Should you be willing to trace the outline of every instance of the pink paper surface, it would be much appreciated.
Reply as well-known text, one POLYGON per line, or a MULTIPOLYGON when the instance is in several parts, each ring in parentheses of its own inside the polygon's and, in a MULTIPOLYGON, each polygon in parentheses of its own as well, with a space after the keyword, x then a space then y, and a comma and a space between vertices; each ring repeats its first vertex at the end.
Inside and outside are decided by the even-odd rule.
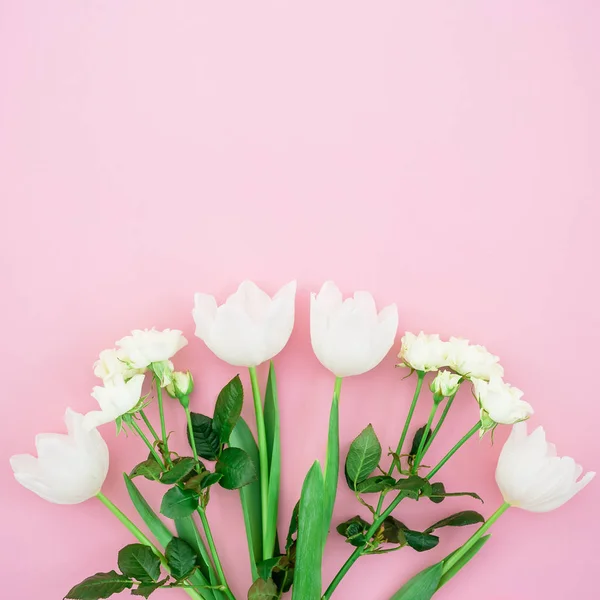
MULTIPOLYGON (((308 331, 308 294, 332 277, 347 294, 356 289, 371 289, 380 305, 398 302, 401 328, 467 337, 500 355, 509 381, 523 390, 536 411, 531 425, 543 424, 561 453, 572 455, 587 469, 600 469, 599 405, 596 367, 600 331, 598 277, 600 53, 600 3, 592 1, 448 2, 130 2, 4 0, 0 2, 0 197, 3 208, 1 342, 3 427, 0 442, 2 597, 8 600, 57 600, 86 575, 116 567, 116 550, 133 540, 97 501, 71 507, 48 504, 15 483, 8 464, 9 454, 33 451, 36 432, 62 430, 63 409, 93 410, 91 366, 100 351, 135 327, 181 328, 191 341, 175 365, 194 370, 197 386, 192 408, 211 412, 217 390, 238 371, 218 361, 193 334, 192 293, 210 291, 222 299, 244 278, 252 278, 271 292, 295 277, 299 282, 296 329, 278 360, 283 443, 281 527, 284 532, 306 471, 315 458, 323 459, 333 378, 312 355, 308 331)), ((558 511, 538 516, 512 509, 493 530, 492 540, 471 565, 435 597, 441 600, 597 598, 600 485, 596 482, 558 511)), ((402 381, 391 354, 374 372, 344 382, 341 406, 341 452, 367 423, 373 423, 385 447, 396 444, 415 381, 402 381)), ((499 429, 494 446, 473 439, 441 473, 448 489, 477 491, 487 500, 482 509, 473 499, 450 499, 442 505, 404 505, 398 515, 418 529, 456 510, 474 508, 489 516, 501 500, 494 481, 495 462, 508 430, 499 429)), ((440 546, 428 554, 406 551, 359 560, 333 598, 386 600, 410 575, 452 550, 471 533, 465 529, 443 530, 440 546)), ((238 494, 218 490, 209 508, 222 558, 237 597, 245 599, 250 577, 238 494)), ((111 425, 102 428, 111 450, 111 468, 104 492, 135 519, 120 477, 147 454, 138 439, 115 438, 111 425)), ((476 405, 465 389, 430 454, 437 460, 477 419, 476 405)), ((352 549, 334 532, 328 545, 323 578, 328 582, 352 549)), ((337 522, 363 512, 343 484, 334 516, 337 522)), ((182 414, 174 409, 167 416, 183 452, 182 414)), ((157 592, 157 598, 186 598, 182 591, 157 592)), ((418 408, 418 423, 425 421, 428 404, 418 408)), ((159 490, 144 484, 157 503, 159 490)))

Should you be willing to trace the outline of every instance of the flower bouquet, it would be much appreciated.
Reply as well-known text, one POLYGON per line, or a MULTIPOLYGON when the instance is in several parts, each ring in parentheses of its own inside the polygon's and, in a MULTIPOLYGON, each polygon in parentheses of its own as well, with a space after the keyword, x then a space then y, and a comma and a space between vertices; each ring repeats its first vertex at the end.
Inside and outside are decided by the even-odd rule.
POLYGON ((595 473, 585 473, 570 457, 559 457, 540 427, 528 435, 526 421, 533 411, 519 390, 504 382, 502 365, 485 348, 454 337, 444 342, 438 335, 404 334, 397 364, 416 385, 396 447, 385 456, 373 426, 367 425, 349 446, 340 478, 339 407, 343 379, 373 370, 393 347, 399 322, 395 304, 378 312, 371 294, 359 291, 345 301, 336 285, 328 281, 310 300, 310 335, 315 356, 335 376, 324 464, 316 460, 307 474, 288 527, 280 529, 278 507, 281 469, 280 418, 274 357, 286 346, 294 325, 296 283, 290 282, 271 298, 251 282, 244 282, 221 306, 208 294, 196 294, 193 312, 197 335, 217 357, 232 365, 249 369, 256 435, 241 416, 245 393, 238 374, 218 394, 212 416, 191 410, 194 384, 191 372, 176 369, 172 359, 187 342, 180 330, 136 330, 116 343, 116 348, 102 351, 93 371, 104 383, 91 391, 100 408, 83 415, 66 409, 67 434, 41 434, 36 437, 37 458, 26 454, 13 456, 10 461, 17 481, 44 499, 59 504, 73 504, 96 498, 129 530, 136 541, 117 551, 116 569, 91 575, 66 592, 66 599, 97 600, 127 590, 146 599, 161 588, 179 588, 195 600, 235 600, 208 522, 211 493, 215 486, 239 492, 252 577, 247 594, 248 600, 275 600, 290 592, 294 600, 328 600, 353 564, 363 556, 401 551, 425 552, 438 544, 440 532, 447 527, 474 527, 474 534, 451 554, 416 574, 393 595, 392 600, 427 600, 472 560, 490 538, 490 528, 510 506, 541 513, 561 506, 590 482, 595 473), (440 503, 450 496, 465 496, 470 503, 481 499, 477 494, 448 488, 439 478, 440 471, 471 436, 490 437, 499 425, 512 425, 512 431, 500 454, 495 476, 505 502, 487 519, 472 508, 449 515, 420 532, 396 518, 400 502, 417 502, 425 511, 429 502, 440 503), (101 490, 109 468, 109 451, 97 428, 112 422, 118 433, 125 429, 147 447, 148 457, 122 476, 132 503, 148 530, 142 532, 101 490), (474 410, 473 425, 434 467, 426 467, 424 461, 463 385, 472 387, 473 407, 458 407, 454 410, 474 410), (332 581, 322 582, 321 563, 328 536, 333 527, 353 550, 332 581), (164 402, 178 402, 186 417, 189 454, 183 457, 170 450, 170 435, 164 412, 164 402), (339 479, 353 491, 363 514, 341 523, 331 524, 339 479), (150 480, 165 490, 159 507, 151 507, 136 485, 137 478, 150 480), (426 423, 408 438, 417 402, 426 402, 431 409, 426 423), (263 394, 255 367, 271 360, 263 394))

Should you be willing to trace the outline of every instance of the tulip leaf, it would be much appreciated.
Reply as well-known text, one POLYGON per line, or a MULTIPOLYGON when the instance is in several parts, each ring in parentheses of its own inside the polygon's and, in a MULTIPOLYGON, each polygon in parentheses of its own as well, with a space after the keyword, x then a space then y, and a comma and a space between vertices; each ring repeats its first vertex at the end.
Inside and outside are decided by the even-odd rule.
POLYGON ((257 479, 257 473, 253 462, 248 454, 242 449, 234 447, 229 447, 222 452, 216 465, 215 472, 223 476, 218 483, 226 489, 238 489, 253 482, 257 479))
POLYGON ((407 544, 412 548, 419 552, 427 551, 437 546, 439 542, 439 537, 428 533, 410 530, 406 528, 403 532, 407 544))
POLYGON ((131 479, 125 472, 123 475, 126 487, 128 491, 131 500, 138 513, 148 528, 156 538, 160 545, 164 547, 169 543, 173 535, 162 521, 151 508, 131 479))
MULTIPOLYGON (((191 417, 192 429, 197 452, 199 456, 207 460, 214 461, 218 458, 221 447, 219 435, 213 426, 213 419, 203 414, 191 412, 191 417)), ((189 430, 186 430, 188 438, 189 442, 189 430)))
POLYGON ((195 512, 199 505, 199 498, 197 493, 192 490, 183 490, 178 487, 172 487, 164 496, 161 505, 160 512, 167 517, 172 519, 181 518, 189 516, 195 512))
POLYGON ((126 589, 130 589, 133 585, 133 580, 125 575, 119 574, 113 570, 106 573, 97 573, 85 579, 70 590, 64 598, 75 600, 96 600, 108 598, 112 595, 119 593, 126 589))
POLYGON ((323 549, 323 505, 324 483, 322 472, 318 461, 316 461, 309 471, 304 481, 300 499, 298 519, 298 533, 296 553, 296 566, 294 574, 294 584, 292 590, 292 600, 305 600, 320 599, 322 591, 322 578, 321 573, 323 549))
POLYGON ((260 483, 258 477, 260 469, 258 448, 253 435, 243 418, 239 418, 230 438, 229 446, 239 448, 245 451, 252 461, 257 476, 257 480, 239 489, 247 539, 253 580, 257 579, 256 563, 262 561, 262 524, 260 483))
POLYGON ((161 475, 160 481, 164 484, 174 484, 182 481, 194 470, 197 464, 195 459, 191 457, 182 457, 173 462, 172 468, 161 475))
POLYGON ((243 403, 243 387, 239 375, 236 375, 232 380, 228 382, 218 395, 213 415, 212 426, 214 430, 218 435, 220 442, 224 444, 228 442, 231 434, 241 414, 243 403))
POLYGON ((179 580, 187 578, 197 565, 198 558, 193 548, 181 538, 174 537, 165 549, 165 557, 169 566, 170 573, 174 579, 179 580))
MULTIPOLYGON (((460 571, 478 552, 488 540, 491 536, 491 534, 487 534, 479 539, 446 573, 444 573, 439 582, 438 589, 446 583, 460 571)), ((442 564, 452 556, 456 551, 447 556, 440 564, 442 564)))
POLYGON ((277 586, 276 586, 271 578, 266 580, 259 578, 253 583, 248 592, 248 600, 275 600, 279 598, 277 586))
POLYGON ((149 457, 148 459, 140 463, 133 468, 130 474, 131 479, 139 476, 143 476, 147 479, 155 481, 159 481, 162 471, 162 466, 153 457, 149 457))
POLYGON ((381 458, 382 450, 379 441, 371 424, 369 424, 354 440, 351 444, 346 459, 346 475, 351 485, 351 489, 356 490, 358 484, 367 478, 377 466, 381 458))
POLYGON ((392 489, 396 482, 392 477, 385 475, 377 475, 360 482, 357 487, 357 491, 360 493, 370 493, 383 492, 381 491, 392 489))
MULTIPOLYGON (((327 443, 326 459, 324 471, 324 500, 323 545, 325 545, 328 536, 333 514, 339 477, 340 450, 339 431, 339 399, 341 379, 337 378, 335 385, 330 412, 327 443)), ((352 481, 354 488, 355 488, 356 481, 352 481)))
POLYGON ((484 523, 485 519, 482 515, 475 511, 461 511, 437 522, 430 526, 424 533, 429 533, 441 527, 454 526, 465 526, 480 523, 484 523))
POLYGON ((442 576, 443 567, 443 563, 437 563, 420 572, 412 578, 397 592, 389 600, 430 600, 437 590, 442 576))
POLYGON ((118 556, 118 566, 122 573, 143 583, 156 582, 160 576, 160 560, 151 548, 145 544, 135 543, 126 546, 119 551, 118 556))
POLYGON ((269 547, 268 552, 274 550, 275 555, 279 553, 279 546, 276 542, 281 470, 280 423, 276 376, 273 362, 271 360, 265 395, 264 410, 264 418, 269 470, 267 502, 267 518, 265 538, 269 547))

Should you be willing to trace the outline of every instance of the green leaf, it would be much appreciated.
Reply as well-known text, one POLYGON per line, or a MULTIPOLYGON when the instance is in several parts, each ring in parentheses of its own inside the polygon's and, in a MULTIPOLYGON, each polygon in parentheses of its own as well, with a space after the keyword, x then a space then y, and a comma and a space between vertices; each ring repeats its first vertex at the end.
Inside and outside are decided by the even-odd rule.
POLYGON ((405 529, 403 532, 405 538, 408 545, 419 552, 427 551, 437 546, 439 542, 439 537, 428 533, 421 532, 405 529))
POLYGON ((119 574, 113 570, 107 573, 98 573, 85 579, 80 583, 72 588, 65 597, 65 599, 84 600, 97 600, 107 598, 114 594, 119 593, 126 589, 130 589, 134 583, 129 577, 119 574))
POLYGON ((324 479, 324 498, 323 545, 325 545, 331 524, 336 496, 339 477, 340 449, 339 432, 339 396, 341 380, 336 377, 336 381, 330 411, 324 479))
POLYGON ((293 509, 287 536, 286 541, 286 550, 289 550, 294 542, 293 536, 297 533, 298 529, 298 520, 299 502, 297 502, 293 509))
POLYGON ((139 476, 143 476, 147 479, 156 481, 159 480, 162 472, 162 466, 153 458, 148 458, 148 459, 140 463, 134 467, 129 475, 132 479, 139 476))
POLYGON ((384 521, 383 526, 383 537, 386 542, 395 544, 406 545, 407 541, 403 531, 408 529, 404 524, 396 519, 392 516, 388 516, 384 521))
POLYGON ((229 447, 223 451, 216 465, 215 472, 222 475, 219 484, 226 489, 237 489, 251 483, 257 479, 257 472, 254 464, 249 455, 242 449, 235 447, 229 447))
POLYGON ((208 473, 201 483, 200 486, 201 489, 205 489, 219 482, 224 476, 220 473, 208 473))
POLYGON ((261 578, 256 580, 252 585, 248 592, 248 600, 276 600, 278 597, 278 590, 272 579, 265 580, 261 578))
POLYGON ((166 583, 168 579, 162 579, 164 580, 154 583, 145 583, 141 584, 136 588, 131 591, 131 595, 140 596, 147 598, 155 591, 166 583))
POLYGON ((298 534, 296 556, 296 566, 292 591, 292 599, 297 600, 315 600, 321 598, 322 586, 321 568, 323 549, 323 502, 324 484, 322 472, 318 461, 316 461, 308 472, 303 484, 299 507, 298 522, 299 527, 298 534))
POLYGON ((267 520, 265 537, 270 550, 274 550, 278 555, 280 547, 274 548, 276 542, 281 470, 280 424, 276 378, 273 362, 271 360, 265 395, 264 416, 269 471, 267 501, 267 520))
POLYGON ((212 567, 204 557, 208 555, 206 547, 192 516, 179 519, 175 519, 175 526, 177 531, 178 537, 190 545, 198 557, 198 565, 203 576, 208 580, 210 577, 209 571, 212 567))
MULTIPOLYGON (((482 537, 459 559, 457 563, 450 568, 441 578, 438 585, 438 589, 446 583, 460 571, 478 552, 488 540, 492 534, 489 534, 482 537)), ((455 553, 452 553, 443 560, 447 560, 455 553)), ((443 566, 444 561, 440 562, 443 566)))
MULTIPOLYGON (((423 426, 417 430, 413 439, 411 448, 408 459, 409 464, 412 464, 417 452, 424 433, 427 426, 423 426)), ((431 438, 432 433, 431 429, 429 429, 426 442, 431 438)))
POLYGON ((370 525, 358 515, 340 524, 336 527, 336 531, 341 535, 345 537, 348 543, 358 547, 363 545, 366 540, 364 534, 369 530, 370 525))
POLYGON ((443 567, 442 563, 437 563, 420 572, 412 578, 397 592, 389 600, 430 600, 437 590, 442 574, 443 567))
POLYGON ((253 580, 257 579, 256 562, 262 561, 262 524, 261 505, 260 484, 258 476, 260 472, 258 447, 252 433, 243 418, 240 418, 230 438, 229 446, 239 448, 245 451, 251 459, 258 479, 240 489, 240 496, 248 545, 253 580))
POLYGON ((267 580, 271 577, 273 569, 278 565, 282 557, 281 556, 277 556, 261 561, 257 566, 258 575, 260 579, 267 580))
POLYGON ((160 576, 160 559, 149 546, 139 543, 135 543, 126 546, 119 551, 118 556, 118 566, 122 573, 127 576, 136 579, 141 582, 154 582, 158 580, 160 576))
POLYGON ((427 484, 428 482, 424 479, 415 475, 413 475, 403 479, 399 479, 394 486, 394 490, 395 489, 403 491, 406 495, 416 499, 427 484))
POLYGON ((191 546, 186 542, 180 538, 174 537, 165 549, 165 557, 169 566, 172 577, 177 580, 186 579, 196 566, 198 557, 191 546))
MULTIPOLYGON (((218 432, 213 428, 213 420, 208 416, 198 413, 191 412, 191 417, 192 427, 196 448, 198 455, 207 460, 215 461, 218 457, 221 446, 218 432)), ((189 429, 187 432, 189 442, 189 429)))
POLYGON ((175 461, 169 471, 166 472, 161 476, 160 481, 164 484, 174 484, 179 482, 186 478, 195 468, 197 463, 193 457, 183 457, 175 461))
POLYGON ((360 493, 372 493, 381 492, 393 488, 396 482, 392 477, 384 475, 380 475, 371 477, 359 483, 356 490, 360 493))
POLYGON ((445 498, 445 493, 446 493, 444 484, 440 482, 435 483, 431 484, 431 489, 427 495, 431 501, 437 504, 442 502, 445 498))
POLYGON ((350 446, 346 460, 346 472, 347 476, 353 485, 353 489, 356 489, 357 485, 368 477, 378 465, 381 458, 382 450, 379 441, 371 424, 369 424, 355 439, 350 446))
POLYGON ((195 512, 199 505, 199 498, 197 493, 192 490, 183 490, 178 487, 172 487, 164 496, 161 505, 160 512, 167 517, 173 519, 187 517, 195 512))
POLYGON ((236 375, 221 391, 218 395, 214 411, 212 426, 218 436, 221 443, 228 443, 230 436, 240 416, 243 404, 243 387, 239 375, 236 375))
POLYGON ((131 479, 125 472, 123 475, 126 487, 132 502, 138 513, 148 528, 156 538, 160 545, 164 547, 169 543, 173 535, 148 504, 131 479))
POLYGON ((461 511, 437 522, 430 526, 424 533, 428 533, 442 527, 451 526, 465 526, 480 523, 484 523, 485 519, 482 515, 475 511, 461 511))

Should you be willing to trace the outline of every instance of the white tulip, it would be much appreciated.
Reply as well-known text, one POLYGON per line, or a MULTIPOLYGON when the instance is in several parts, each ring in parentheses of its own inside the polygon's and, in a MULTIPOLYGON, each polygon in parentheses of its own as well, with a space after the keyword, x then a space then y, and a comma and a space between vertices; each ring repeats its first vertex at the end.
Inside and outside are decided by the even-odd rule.
POLYGON ((496 423, 510 425, 529 418, 534 412, 530 404, 522 400, 523 392, 520 390, 504 382, 499 377, 492 377, 489 382, 479 379, 472 380, 475 395, 482 409, 488 415, 490 419, 496 423))
POLYGON ((131 411, 139 403, 142 393, 141 394, 145 375, 141 374, 136 374, 129 380, 126 383, 122 375, 115 375, 110 383, 107 382, 105 387, 96 386, 93 388, 92 395, 97 401, 100 407, 100 411, 93 411, 86 414, 84 418, 84 427, 89 430, 110 422, 114 421, 119 417, 131 411))
POLYGON ((144 371, 146 369, 136 369, 131 366, 130 360, 122 349, 108 349, 101 352, 98 359, 94 364, 94 374, 98 377, 102 379, 105 384, 110 382, 116 376, 122 376, 126 381, 130 379, 135 375, 144 371))
POLYGON ((107 446, 97 429, 87 430, 83 427, 84 416, 67 408, 65 416, 68 434, 41 434, 36 437, 37 458, 29 454, 15 455, 10 458, 10 463, 17 481, 44 499, 57 504, 76 504, 91 498, 99 493, 107 475, 109 463, 109 455, 107 446))
POLYGON ((172 357, 182 348, 188 343, 181 331, 168 329, 161 331, 154 329, 134 330, 130 336, 127 336, 116 342, 116 345, 120 347, 129 359, 130 363, 133 368, 146 368, 152 363, 158 363, 166 361, 172 357))
POLYGON ((272 298, 251 281, 243 281, 235 292, 220 307, 213 296, 202 293, 195 293, 195 305, 192 313, 196 326, 195 333, 218 358, 232 365, 242 367, 254 367, 271 359, 283 349, 289 340, 294 325, 296 280, 284 285, 272 298))
POLYGON ((505 501, 512 506, 535 512, 546 512, 560 507, 587 485, 595 477, 595 472, 588 472, 580 479, 584 469, 569 457, 557 457, 555 445, 546 442, 544 428, 538 427, 528 437, 526 422, 520 422, 513 426, 512 431, 501 452, 496 471, 496 480, 505 501))
POLYGON ((492 377, 503 377, 504 373, 503 367, 499 363, 499 358, 487 351, 485 347, 478 345, 471 345, 468 340, 451 337, 446 347, 446 353, 447 365, 458 373, 471 379, 475 378, 488 380, 492 377))
POLYGON ((398 325, 397 306, 393 304, 382 309, 378 314, 374 300, 370 293, 362 291, 355 292, 354 297, 343 300, 341 292, 333 282, 325 282, 318 294, 311 294, 310 325, 312 347, 319 361, 338 377, 343 377, 362 374, 372 369, 382 361, 393 345, 398 325))
POLYGON ((427 372, 437 370, 441 367, 446 365, 446 343, 441 340, 438 334, 426 334, 421 331, 418 335, 408 332, 402 337, 402 344, 400 353, 398 357, 401 361, 401 365, 409 367, 415 370, 427 372))
POLYGON ((442 397, 449 397, 455 395, 459 388, 460 383, 462 379, 462 376, 447 370, 440 370, 431 383, 430 388, 433 393, 442 397))

